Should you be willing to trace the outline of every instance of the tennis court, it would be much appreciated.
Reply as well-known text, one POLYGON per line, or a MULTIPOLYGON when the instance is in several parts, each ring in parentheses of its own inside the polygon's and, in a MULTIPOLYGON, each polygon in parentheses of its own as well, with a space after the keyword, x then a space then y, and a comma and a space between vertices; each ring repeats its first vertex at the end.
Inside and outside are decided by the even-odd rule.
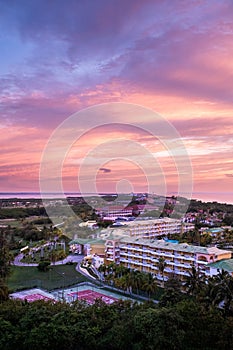
POLYGON ((71 303, 78 300, 85 301, 90 305, 94 304, 97 299, 101 300, 107 304, 111 304, 121 299, 128 299, 128 297, 120 295, 115 292, 111 292, 95 286, 88 284, 84 284, 68 289, 62 289, 50 292, 45 291, 38 288, 27 290, 22 291, 10 294, 10 297, 14 299, 26 300, 29 302, 33 302, 39 300, 51 301, 49 300, 57 301, 65 301, 71 303))
POLYGON ((111 296, 107 296, 104 294, 91 290, 84 290, 82 291, 77 291, 69 293, 66 294, 67 298, 73 300, 84 300, 89 304, 91 305, 95 303, 95 300, 100 299, 107 304, 111 304, 116 301, 118 300, 118 298, 111 296))
POLYGON ((13 293, 9 296, 14 299, 26 300, 29 302, 33 302, 39 300, 43 300, 47 301, 51 300, 55 300, 54 296, 52 295, 51 294, 39 289, 30 289, 32 290, 27 290, 19 292, 13 293))

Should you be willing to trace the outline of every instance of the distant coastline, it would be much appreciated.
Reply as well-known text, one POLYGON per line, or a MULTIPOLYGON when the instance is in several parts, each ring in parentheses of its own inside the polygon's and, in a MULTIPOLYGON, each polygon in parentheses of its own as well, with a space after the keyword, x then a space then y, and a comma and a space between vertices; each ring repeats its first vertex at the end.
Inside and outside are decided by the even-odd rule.
MULTIPOLYGON (((64 193, 56 193, 52 192, 44 194, 43 195, 39 192, 0 192, 0 199, 10 199, 14 198, 21 199, 53 199, 64 198, 64 193)), ((233 192, 226 193, 204 192, 194 192, 192 196, 192 200, 200 200, 203 202, 216 202, 220 203, 233 204, 233 192)), ((85 197, 96 196, 96 193, 88 193, 70 192, 66 192, 65 195, 67 197, 81 197, 79 196, 85 197)), ((100 193, 101 196, 106 195, 115 195, 115 193, 100 193)), ((168 195, 176 195, 174 192, 168 195)), ((185 198, 185 194, 181 195, 185 198)))

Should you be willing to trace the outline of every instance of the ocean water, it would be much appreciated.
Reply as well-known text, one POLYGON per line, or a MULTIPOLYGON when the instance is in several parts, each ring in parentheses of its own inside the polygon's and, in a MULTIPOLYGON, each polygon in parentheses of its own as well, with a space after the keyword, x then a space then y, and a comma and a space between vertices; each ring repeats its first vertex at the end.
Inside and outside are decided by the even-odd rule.
MULTIPOLYGON (((64 198, 64 194, 67 198, 68 197, 88 196, 92 196, 97 194, 95 193, 89 193, 85 194, 70 192, 63 194, 59 193, 55 193, 51 192, 52 193, 46 193, 42 195, 40 192, 0 192, 0 199, 10 199, 14 198, 23 199, 39 199, 44 198, 53 199, 60 198, 64 198)), ((105 195, 103 194, 98 194, 101 195, 105 195)))
MULTIPOLYGON (((204 202, 215 202, 233 204, 233 192, 193 192, 192 199, 200 200, 204 202)), ((0 199, 9 199, 13 198, 26 199, 34 198, 35 199, 39 199, 43 198, 52 199, 64 198, 64 194, 58 193, 46 193, 42 195, 40 192, 0 192, 0 199)), ((110 194, 115 195, 114 193, 102 193, 98 194, 94 193, 88 193, 70 192, 66 192, 65 195, 67 197, 73 197, 84 196, 82 197, 98 196, 96 195, 102 196, 107 194, 110 195, 110 194)), ((184 192, 184 194, 178 194, 181 196, 186 197, 184 192)), ((168 195, 176 195, 176 193, 172 193, 168 195)))

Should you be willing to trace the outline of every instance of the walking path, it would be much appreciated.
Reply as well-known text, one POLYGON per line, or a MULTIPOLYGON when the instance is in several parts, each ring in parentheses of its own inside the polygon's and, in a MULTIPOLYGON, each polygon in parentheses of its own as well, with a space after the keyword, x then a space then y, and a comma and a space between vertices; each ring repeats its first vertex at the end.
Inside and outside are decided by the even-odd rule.
MULTIPOLYGON (((94 281, 100 286, 103 288, 105 287, 113 291, 114 292, 118 292, 123 293, 127 296, 132 298, 133 297, 142 301, 148 300, 148 298, 124 291, 118 288, 114 287, 110 285, 106 285, 103 281, 96 280, 86 269, 81 267, 81 263, 84 257, 83 255, 69 255, 64 259, 51 264, 51 266, 58 265, 62 265, 67 263, 70 262, 76 263, 76 271, 82 274, 93 281, 94 281)), ((38 264, 34 263, 29 264, 21 262, 22 258, 23 258, 24 254, 20 254, 14 258, 14 265, 17 266, 38 266, 38 264)), ((153 300, 154 303, 158 303, 158 300, 153 300)))
MULTIPOLYGON (((68 255, 67 257, 62 260, 51 263, 51 266, 59 265, 63 265, 70 262, 76 263, 76 271, 77 271, 89 278, 93 280, 95 280, 95 278, 91 275, 90 275, 88 271, 80 266, 80 264, 82 261, 84 257, 83 255, 68 255)), ((17 255, 14 260, 13 265, 18 266, 31 266, 33 267, 38 266, 38 263, 29 263, 21 262, 22 258, 23 260, 24 254, 22 253, 18 255, 17 255)))
MULTIPOLYGON (((54 265, 62 265, 68 263, 68 262, 79 263, 82 261, 84 256, 82 255, 69 255, 64 259, 50 264, 53 266, 54 265)), ((38 266, 38 263, 25 263, 20 261, 23 259, 24 254, 20 254, 16 256, 14 260, 13 265, 18 266, 38 266)))

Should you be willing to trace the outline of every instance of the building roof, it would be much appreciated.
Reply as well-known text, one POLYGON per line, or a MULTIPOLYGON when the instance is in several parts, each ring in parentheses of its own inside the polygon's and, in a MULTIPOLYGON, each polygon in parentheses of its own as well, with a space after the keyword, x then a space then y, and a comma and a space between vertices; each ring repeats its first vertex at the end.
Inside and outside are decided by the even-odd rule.
POLYGON ((76 239, 75 239, 69 242, 69 245, 76 244, 82 244, 80 245, 89 244, 104 244, 105 242, 105 240, 99 239, 95 239, 91 238, 91 239, 78 238, 76 239))
POLYGON ((150 225, 164 223, 180 223, 181 225, 181 221, 177 219, 175 219, 164 217, 166 218, 149 219, 144 220, 138 219, 137 219, 133 221, 128 221, 126 227, 130 227, 133 226, 133 227, 141 225, 145 225, 150 224, 150 225))
POLYGON ((214 268, 221 270, 224 270, 228 272, 233 272, 233 259, 226 259, 212 263, 208 264, 209 267, 214 268))

